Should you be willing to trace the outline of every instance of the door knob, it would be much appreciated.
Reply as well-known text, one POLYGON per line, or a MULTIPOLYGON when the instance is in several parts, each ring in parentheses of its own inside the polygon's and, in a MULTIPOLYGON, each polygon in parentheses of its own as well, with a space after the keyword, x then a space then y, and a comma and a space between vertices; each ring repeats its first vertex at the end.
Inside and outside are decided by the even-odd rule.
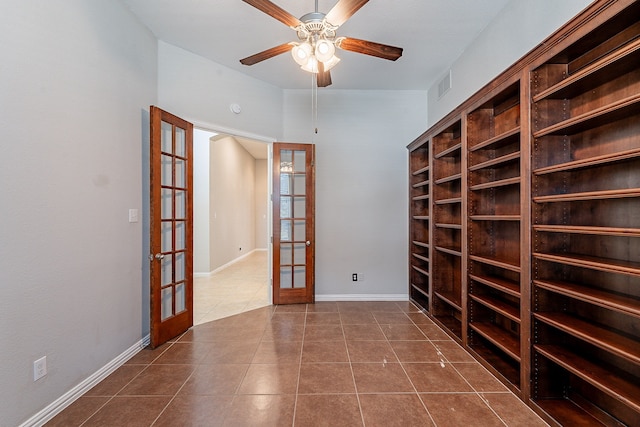
POLYGON ((155 256, 155 257, 157 260, 161 260, 164 259, 165 255, 160 253, 157 253, 155 256))
POLYGON ((310 246, 311 242, 310 241, 306 241, 306 246, 310 246))

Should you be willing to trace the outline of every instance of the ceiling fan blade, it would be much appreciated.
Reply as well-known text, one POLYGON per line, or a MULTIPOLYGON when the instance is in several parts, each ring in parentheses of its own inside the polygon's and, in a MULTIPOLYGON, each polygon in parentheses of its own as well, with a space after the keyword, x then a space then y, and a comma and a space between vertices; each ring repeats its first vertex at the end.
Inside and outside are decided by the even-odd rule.
POLYGON ((276 19, 280 21, 286 25, 292 28, 296 27, 302 23, 300 20, 289 13, 275 4, 268 0, 241 0, 254 7, 276 19))
POLYGON ((292 43, 287 43, 271 48, 248 57, 240 60, 241 63, 249 66, 289 51, 293 48, 294 44, 292 43))
POLYGON ((324 70, 324 65, 321 61, 318 64, 318 71, 316 79, 317 87, 326 87, 332 84, 331 76, 329 70, 325 71, 324 70))
POLYGON ((335 40, 335 45, 341 49, 354 52, 378 57, 384 59, 395 61, 402 56, 403 48, 391 46, 369 41, 345 37, 341 37, 335 40))
POLYGON ((325 18, 330 23, 336 26, 340 26, 345 22, 356 12, 370 0, 340 0, 334 6, 327 14, 325 18))

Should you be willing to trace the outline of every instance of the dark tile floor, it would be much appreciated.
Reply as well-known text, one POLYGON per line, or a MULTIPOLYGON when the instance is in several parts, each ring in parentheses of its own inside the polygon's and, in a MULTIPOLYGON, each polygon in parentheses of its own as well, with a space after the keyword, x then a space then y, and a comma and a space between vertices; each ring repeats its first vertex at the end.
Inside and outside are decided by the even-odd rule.
POLYGON ((431 321, 408 302, 323 302, 315 304, 267 307, 196 326, 174 341, 154 350, 145 349, 49 422, 47 426, 318 426, 466 426, 542 426, 547 425, 431 321))

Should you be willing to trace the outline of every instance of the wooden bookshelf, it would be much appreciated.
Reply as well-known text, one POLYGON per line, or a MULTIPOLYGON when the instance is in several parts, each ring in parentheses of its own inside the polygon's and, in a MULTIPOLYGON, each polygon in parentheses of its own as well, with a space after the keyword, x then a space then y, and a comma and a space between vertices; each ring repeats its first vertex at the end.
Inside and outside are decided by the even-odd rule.
POLYGON ((609 426, 640 425, 640 65, 640 0, 598 0, 433 126, 410 145, 410 296, 443 328, 550 424, 556 426, 590 425, 609 426))

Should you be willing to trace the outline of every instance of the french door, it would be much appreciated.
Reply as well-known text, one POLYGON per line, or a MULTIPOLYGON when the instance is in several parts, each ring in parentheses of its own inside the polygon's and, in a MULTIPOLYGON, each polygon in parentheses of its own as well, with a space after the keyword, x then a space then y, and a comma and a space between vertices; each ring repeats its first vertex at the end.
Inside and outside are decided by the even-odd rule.
POLYGON ((273 150, 273 304, 313 303, 315 298, 315 145, 309 144, 274 143, 273 150))
POLYGON ((156 347, 186 331, 193 325, 193 240, 192 236, 193 224, 192 178, 193 172, 192 150, 193 124, 151 105, 150 190, 150 298, 150 346, 156 347))

